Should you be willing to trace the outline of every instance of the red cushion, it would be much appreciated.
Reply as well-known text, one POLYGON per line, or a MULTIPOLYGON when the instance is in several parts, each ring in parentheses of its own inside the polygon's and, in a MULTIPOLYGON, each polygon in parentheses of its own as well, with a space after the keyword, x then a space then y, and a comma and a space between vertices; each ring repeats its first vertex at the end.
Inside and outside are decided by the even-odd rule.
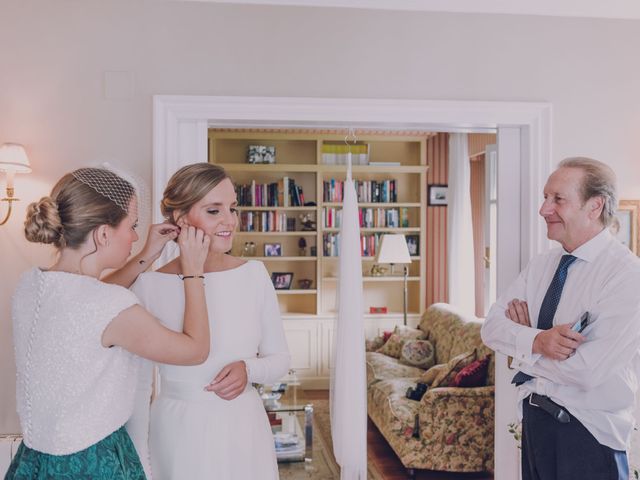
POLYGON ((383 340, 385 344, 393 333, 393 331, 384 331, 383 334, 383 340))
POLYGON ((458 372, 454 379, 452 386, 463 387, 477 387, 485 385, 487 376, 490 357, 487 356, 482 359, 477 360, 471 363, 458 372))

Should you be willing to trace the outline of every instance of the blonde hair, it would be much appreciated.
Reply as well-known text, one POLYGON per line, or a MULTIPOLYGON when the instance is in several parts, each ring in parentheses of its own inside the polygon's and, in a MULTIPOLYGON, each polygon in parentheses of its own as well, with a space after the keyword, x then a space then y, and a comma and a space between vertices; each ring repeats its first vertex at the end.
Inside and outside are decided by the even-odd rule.
POLYGON ((616 175, 612 169, 604 163, 594 159, 586 157, 571 157, 563 160, 559 163, 558 168, 577 168, 582 170, 584 174, 580 191, 583 203, 592 198, 598 196, 602 197, 603 201, 603 208, 600 217, 603 226, 609 226, 613 221, 617 207, 616 175))
POLYGON ((33 202, 28 206, 24 229, 26 240, 36 243, 52 244, 59 249, 68 248, 77 248, 84 243, 89 233, 102 224, 116 227, 127 216, 127 212, 118 206, 111 200, 74 176, 78 172, 90 173, 97 172, 108 181, 110 187, 116 188, 121 192, 126 192, 127 203, 135 196, 135 190, 131 184, 109 170, 85 168, 65 175, 57 182, 49 196, 42 197, 38 202, 33 202))
POLYGON ((161 202, 161 211, 163 216, 171 223, 176 224, 177 219, 188 212, 191 207, 207 195, 210 191, 224 180, 230 178, 225 170, 220 166, 208 163, 197 163, 180 168, 170 179, 164 192, 161 202), (174 213, 179 217, 175 218, 174 213))

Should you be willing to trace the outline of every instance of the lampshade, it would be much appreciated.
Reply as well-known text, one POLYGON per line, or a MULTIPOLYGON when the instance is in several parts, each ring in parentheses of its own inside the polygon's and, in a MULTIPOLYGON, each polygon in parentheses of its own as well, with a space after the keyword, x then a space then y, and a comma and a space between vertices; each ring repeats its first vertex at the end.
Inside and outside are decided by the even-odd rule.
POLYGON ((23 146, 19 144, 11 143, 4 143, 0 148, 0 171, 9 171, 17 173, 30 173, 31 169, 28 157, 23 146))
POLYGON ((410 253, 407 245, 405 235, 401 234, 384 234, 382 238, 381 244, 378 252, 376 261, 377 263, 400 264, 406 264, 411 263, 410 253))

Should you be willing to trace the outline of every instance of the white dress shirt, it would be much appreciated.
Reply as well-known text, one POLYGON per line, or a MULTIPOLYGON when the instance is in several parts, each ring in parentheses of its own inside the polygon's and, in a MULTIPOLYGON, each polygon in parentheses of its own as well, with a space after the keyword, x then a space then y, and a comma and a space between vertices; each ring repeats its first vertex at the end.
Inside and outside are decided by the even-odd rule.
POLYGON ((599 442, 616 450, 628 450, 634 423, 635 396, 640 369, 640 260, 606 229, 571 253, 578 259, 570 266, 560 301, 553 322, 554 326, 578 321, 584 312, 590 312, 591 322, 583 332, 587 340, 578 347, 574 355, 563 361, 553 360, 532 352, 534 337, 543 330, 535 328, 541 305, 562 255, 569 254, 562 248, 557 248, 534 258, 514 282, 491 308, 482 329, 482 340, 492 349, 513 358, 512 366, 514 375, 519 370, 536 378, 519 386, 519 416, 522 417, 522 400, 532 393, 549 396, 552 400, 568 409, 594 436, 599 442), (508 302, 515 298, 527 301, 532 327, 523 326, 508 319, 505 314, 508 302))

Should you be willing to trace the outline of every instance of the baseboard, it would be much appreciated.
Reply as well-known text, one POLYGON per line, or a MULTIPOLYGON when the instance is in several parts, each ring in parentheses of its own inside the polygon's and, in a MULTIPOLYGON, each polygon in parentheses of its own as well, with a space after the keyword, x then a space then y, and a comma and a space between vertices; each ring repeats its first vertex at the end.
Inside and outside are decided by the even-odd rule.
POLYGON ((22 439, 22 437, 18 435, 0 435, 0 477, 4 478, 12 459, 15 454, 22 439))

